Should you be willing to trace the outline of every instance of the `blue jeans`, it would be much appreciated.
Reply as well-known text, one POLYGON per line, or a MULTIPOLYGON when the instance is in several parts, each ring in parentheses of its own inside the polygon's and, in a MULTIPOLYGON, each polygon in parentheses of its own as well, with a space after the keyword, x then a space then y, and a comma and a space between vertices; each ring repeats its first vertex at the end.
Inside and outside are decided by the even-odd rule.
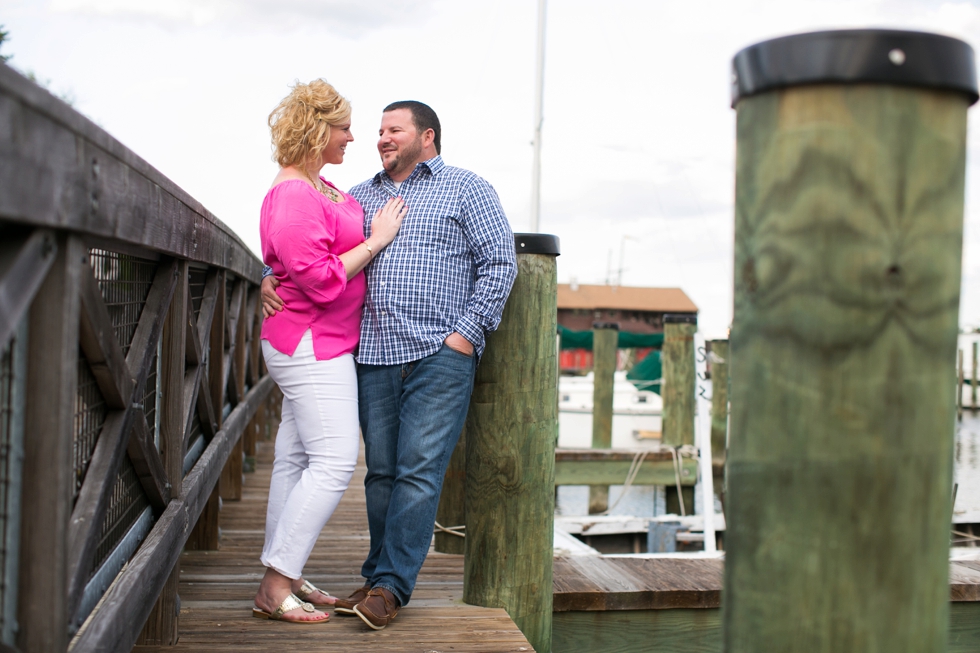
POLYGON ((428 552, 445 471, 465 421, 477 364, 475 356, 466 356, 444 345, 437 353, 414 362, 390 366, 358 365, 359 417, 364 440, 367 469, 365 487, 371 546, 361 572, 371 587, 382 587, 392 592, 403 606, 409 602, 420 569, 428 552))

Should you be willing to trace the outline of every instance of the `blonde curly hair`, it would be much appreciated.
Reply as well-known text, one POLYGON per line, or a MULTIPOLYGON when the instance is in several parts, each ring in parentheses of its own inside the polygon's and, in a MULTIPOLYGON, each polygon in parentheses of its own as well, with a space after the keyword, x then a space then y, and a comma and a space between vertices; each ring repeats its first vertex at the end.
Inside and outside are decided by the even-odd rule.
POLYGON ((323 79, 315 79, 307 84, 297 82, 292 86, 292 90, 269 115, 268 122, 271 132, 274 160, 282 167, 293 165, 304 165, 319 158, 329 139, 331 127, 345 124, 351 116, 350 104, 335 88, 323 79))

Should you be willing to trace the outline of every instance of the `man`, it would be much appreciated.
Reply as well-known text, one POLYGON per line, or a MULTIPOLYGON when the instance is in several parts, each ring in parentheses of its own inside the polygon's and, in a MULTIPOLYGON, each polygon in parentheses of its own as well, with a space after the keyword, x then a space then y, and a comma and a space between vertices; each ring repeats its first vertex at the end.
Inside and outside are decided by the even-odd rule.
MULTIPOLYGON (((441 126, 434 110, 421 102, 407 101, 390 104, 383 112, 378 145, 384 170, 350 190, 365 210, 365 236, 370 234, 372 216, 391 197, 402 196, 409 209, 397 238, 365 269, 368 287, 361 328, 358 362, 359 412, 368 470, 365 483, 371 547, 361 571, 367 583, 335 606, 338 613, 357 614, 371 629, 382 630, 409 600, 430 543, 443 477, 464 423, 478 360, 484 349, 486 334, 496 329, 517 271, 513 235, 491 184, 471 172, 446 165, 441 158, 441 126)), ((274 282, 263 280, 263 302, 275 305, 274 282)))

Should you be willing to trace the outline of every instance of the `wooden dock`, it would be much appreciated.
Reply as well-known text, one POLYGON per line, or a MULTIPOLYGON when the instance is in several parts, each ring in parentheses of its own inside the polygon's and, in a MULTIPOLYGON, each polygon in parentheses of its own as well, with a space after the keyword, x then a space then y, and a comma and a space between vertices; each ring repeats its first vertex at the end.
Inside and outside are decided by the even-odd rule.
MULTIPOLYGON (((241 501, 225 501, 219 517, 221 535, 219 551, 186 551, 181 555, 179 641, 175 647, 138 646, 133 649, 140 653, 175 653, 187 651, 236 652, 278 650, 314 650, 324 646, 336 651, 383 651, 413 653, 495 653, 532 651, 530 644, 503 609, 489 609, 463 604, 463 556, 430 552, 422 570, 411 603, 402 609, 394 623, 380 632, 371 631, 358 618, 332 614, 328 624, 307 626, 258 620, 251 616, 252 599, 264 570, 259 561, 263 540, 267 496, 272 464, 273 443, 265 440, 257 444, 256 471, 246 475, 241 501)), ((348 490, 313 551, 307 567, 307 579, 335 595, 345 596, 363 583, 359 570, 369 546, 363 483, 365 471, 362 456, 348 490)))

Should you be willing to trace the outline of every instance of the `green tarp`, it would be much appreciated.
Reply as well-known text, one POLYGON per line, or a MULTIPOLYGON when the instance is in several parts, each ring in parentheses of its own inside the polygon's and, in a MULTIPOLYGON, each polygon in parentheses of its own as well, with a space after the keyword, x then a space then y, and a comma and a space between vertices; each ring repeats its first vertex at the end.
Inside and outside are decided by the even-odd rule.
MULTIPOLYGON (((661 349, 664 338, 663 334, 641 334, 619 331, 617 347, 621 349, 632 348, 655 348, 644 359, 635 364, 627 374, 627 378, 634 383, 639 390, 650 390, 660 395, 660 384, 651 382, 658 382, 662 378, 661 349)), ((561 349, 581 349, 592 350, 593 344, 593 331, 575 331, 558 325, 558 329, 561 336, 561 349)))
POLYGON ((660 384, 659 382, 662 378, 661 350, 653 350, 643 360, 634 365, 632 369, 627 373, 627 379, 633 382, 636 387, 641 390, 650 390, 660 395, 660 384))
MULTIPOLYGON (((658 348, 662 347, 664 337, 662 333, 656 334, 641 334, 619 331, 617 347, 621 349, 632 348, 658 348)), ((593 344, 593 331, 576 331, 558 325, 558 330, 561 337, 561 349, 581 349, 592 350, 593 344)))

